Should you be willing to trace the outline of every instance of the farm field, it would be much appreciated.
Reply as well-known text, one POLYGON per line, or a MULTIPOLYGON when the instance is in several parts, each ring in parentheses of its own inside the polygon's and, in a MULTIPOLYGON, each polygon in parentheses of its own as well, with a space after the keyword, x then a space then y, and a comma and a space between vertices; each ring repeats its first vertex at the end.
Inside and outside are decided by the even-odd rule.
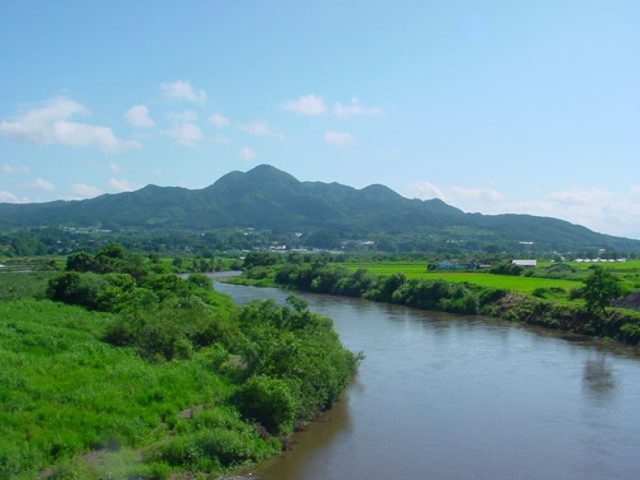
POLYGON ((346 268, 353 271, 363 268, 377 275, 390 275, 396 273, 403 273, 408 279, 441 279, 451 282, 466 282, 485 287, 502 288, 525 294, 530 294, 537 288, 561 287, 567 291, 581 286, 583 282, 572 280, 492 274, 479 272, 431 272, 426 270, 425 262, 385 262, 383 263, 347 263, 341 264, 346 268))

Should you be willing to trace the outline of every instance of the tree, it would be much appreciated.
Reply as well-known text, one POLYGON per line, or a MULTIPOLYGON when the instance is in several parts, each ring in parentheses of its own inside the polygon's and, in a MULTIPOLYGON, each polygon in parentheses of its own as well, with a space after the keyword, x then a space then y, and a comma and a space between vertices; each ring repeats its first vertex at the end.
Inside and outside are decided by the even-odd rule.
POLYGON ((585 286, 583 290, 583 298, 585 298, 587 310, 592 313, 599 309, 605 315, 606 309, 614 299, 618 298, 623 293, 619 278, 598 266, 585 281, 585 286))

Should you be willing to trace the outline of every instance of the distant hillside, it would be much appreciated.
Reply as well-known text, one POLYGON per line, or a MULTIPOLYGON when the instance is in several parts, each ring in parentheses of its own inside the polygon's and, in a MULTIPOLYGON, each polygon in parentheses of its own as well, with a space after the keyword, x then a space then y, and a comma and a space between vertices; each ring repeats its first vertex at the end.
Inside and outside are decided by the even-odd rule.
POLYGON ((77 201, 59 201, 36 204, 0 204, 0 227, 75 226, 99 226, 103 228, 166 229, 200 230, 236 227, 249 227, 282 231, 331 231, 343 237, 354 238, 377 234, 394 235, 416 234, 472 241, 509 243, 534 242, 549 249, 600 248, 622 251, 640 251, 640 241, 600 234, 562 220, 526 215, 487 215, 466 213, 437 199, 428 200, 408 199, 382 185, 372 185, 360 190, 337 183, 301 182, 292 176, 269 165, 261 165, 247 172, 234 171, 224 176, 208 187, 197 190, 149 185, 137 191, 117 194, 106 194, 92 199, 77 201))

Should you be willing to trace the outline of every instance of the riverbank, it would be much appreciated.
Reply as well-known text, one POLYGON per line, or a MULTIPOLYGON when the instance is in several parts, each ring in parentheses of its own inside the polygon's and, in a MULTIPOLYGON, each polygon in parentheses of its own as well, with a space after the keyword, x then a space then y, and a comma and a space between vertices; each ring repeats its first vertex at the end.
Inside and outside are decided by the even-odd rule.
POLYGON ((462 314, 480 314, 511 321, 608 339, 635 347, 640 346, 640 314, 626 309, 610 308, 597 311, 587 311, 581 302, 576 301, 570 302, 541 298, 543 292, 537 292, 540 296, 522 294, 509 289, 478 285, 464 282, 451 282, 441 279, 408 278, 402 274, 375 275, 363 269, 351 271, 338 265, 314 264, 286 264, 250 269, 247 275, 224 280, 234 284, 284 288, 295 290, 363 298, 370 300, 408 306, 420 309, 462 314))
POLYGON ((293 299, 285 306, 263 301, 242 307, 235 305, 229 297, 211 290, 211 280, 199 274, 182 280, 173 274, 157 274, 145 269, 144 262, 136 263, 136 278, 120 270, 116 261, 110 273, 72 272, 51 275, 5 274, 0 277, 0 361, 5 368, 0 369, 0 477, 21 479, 48 478, 100 479, 105 478, 138 478, 143 479, 198 478, 231 472, 280 452, 295 426, 308 421, 332 406, 356 372, 357 358, 341 345, 330 320, 309 311, 304 303, 293 299))

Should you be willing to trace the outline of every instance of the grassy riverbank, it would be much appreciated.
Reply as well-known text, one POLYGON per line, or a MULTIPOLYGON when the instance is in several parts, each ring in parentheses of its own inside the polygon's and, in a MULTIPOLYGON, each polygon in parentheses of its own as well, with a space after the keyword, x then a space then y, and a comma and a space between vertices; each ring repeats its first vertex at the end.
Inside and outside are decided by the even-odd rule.
MULTIPOLYGON (((546 267, 524 274, 509 275, 485 272, 439 272, 429 270, 425 262, 378 262, 360 263, 330 262, 320 258, 306 260, 294 256, 295 261, 284 261, 280 258, 254 255, 246 266, 245 277, 232 279, 231 282, 265 286, 278 286, 315 292, 360 297, 376 301, 400 304, 422 309, 430 309, 465 314, 481 314, 593 336, 606 337, 634 346, 640 345, 640 313, 622 308, 587 309, 584 299, 584 281, 593 273, 593 269, 573 269, 569 266, 552 268, 546 267)), ((626 292, 637 287, 637 270, 616 268, 614 278, 626 292)))
POLYGON ((199 275, 183 281, 173 275, 153 273, 126 252, 120 250, 110 252, 112 262, 102 258, 100 265, 110 273, 74 272, 45 276, 33 274, 0 275, 0 398, 0 478, 33 479, 202 478, 231 471, 281 451, 283 439, 300 423, 308 420, 333 404, 354 373, 357 359, 342 347, 329 319, 310 313, 303 302, 293 298, 287 308, 265 301, 238 308, 228 298, 211 290, 208 279, 199 275), (131 265, 143 266, 129 273, 124 273, 131 265))

